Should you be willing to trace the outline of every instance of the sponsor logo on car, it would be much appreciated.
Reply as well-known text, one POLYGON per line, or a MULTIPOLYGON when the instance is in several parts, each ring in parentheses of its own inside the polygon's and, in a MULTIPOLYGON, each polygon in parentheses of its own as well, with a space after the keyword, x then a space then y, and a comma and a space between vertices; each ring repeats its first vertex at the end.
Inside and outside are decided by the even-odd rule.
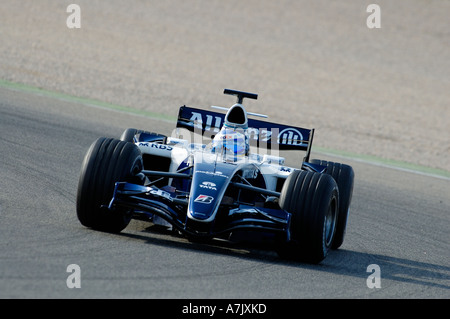
POLYGON ((139 145, 140 147, 157 148, 157 149, 170 151, 174 148, 173 147, 163 144, 154 143, 150 142, 140 142, 139 145))
POLYGON ((149 193, 153 195, 156 195, 164 198, 168 200, 173 201, 173 200, 172 196, 168 192, 158 189, 151 189, 149 193))
MULTIPOLYGON (((204 131, 208 131, 219 132, 222 125, 222 117, 215 116, 214 120, 212 115, 206 114, 206 120, 203 119, 202 113, 192 111, 190 120, 196 128, 203 129, 203 123, 205 123, 204 131)), ((261 129, 249 127, 247 131, 249 138, 265 142, 269 141, 273 133, 270 130, 261 128, 261 129)))
POLYGON ((200 195, 193 201, 196 202, 207 204, 210 204, 214 199, 214 197, 206 195, 200 195))
POLYGON ((202 182, 199 186, 200 188, 212 190, 217 190, 216 185, 215 183, 207 181, 202 182))
POLYGON ((228 176, 223 173, 219 171, 212 172, 210 171, 206 171, 198 170, 194 172, 196 173, 207 174, 207 175, 223 177, 223 178, 227 178, 228 176))
MULTIPOLYGON (((195 127, 209 131, 219 132, 222 125, 223 119, 218 116, 213 117, 213 116, 208 114, 204 114, 197 112, 192 111, 191 114, 190 120, 194 125, 195 127), (203 124, 205 125, 203 129, 203 124)), ((304 138, 302 133, 296 128, 291 127, 287 127, 280 131, 277 137, 277 143, 284 145, 300 146, 304 144, 304 138)), ((278 131, 278 127, 268 128, 259 128, 249 127, 247 130, 247 135, 249 139, 258 140, 261 142, 271 142, 272 133, 275 135, 278 131)), ((223 139, 229 138, 226 134, 223 139)))
POLYGON ((287 128, 283 130, 278 134, 277 142, 280 144, 289 145, 299 145, 303 144, 303 135, 297 129, 291 128, 287 128))

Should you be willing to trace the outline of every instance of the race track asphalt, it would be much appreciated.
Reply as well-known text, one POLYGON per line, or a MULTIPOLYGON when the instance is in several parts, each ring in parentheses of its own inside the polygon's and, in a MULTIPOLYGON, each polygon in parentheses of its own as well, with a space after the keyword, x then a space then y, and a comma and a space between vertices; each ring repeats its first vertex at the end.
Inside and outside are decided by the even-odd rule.
MULTIPOLYGON (((429 298, 448 299, 450 295, 450 180, 380 166, 349 159, 335 158, 354 167, 356 179, 346 238, 341 250, 333 251, 319 266, 282 260, 273 252, 258 246, 236 246, 220 243, 208 245, 189 242, 183 238, 172 236, 146 223, 134 221, 120 234, 101 233, 83 227, 77 220, 75 208, 76 190, 81 162, 88 147, 99 136, 119 137, 126 127, 135 127, 170 134, 175 122, 131 114, 13 89, 0 88, 0 298, 277 298, 429 298), (69 289, 67 267, 72 264, 80 265, 81 288, 69 289), (379 265, 381 288, 369 288, 367 284, 370 265, 379 265)), ((333 158, 313 151, 313 157, 327 159, 333 158)), ((174 105, 173 112, 175 117, 178 105, 174 105)))

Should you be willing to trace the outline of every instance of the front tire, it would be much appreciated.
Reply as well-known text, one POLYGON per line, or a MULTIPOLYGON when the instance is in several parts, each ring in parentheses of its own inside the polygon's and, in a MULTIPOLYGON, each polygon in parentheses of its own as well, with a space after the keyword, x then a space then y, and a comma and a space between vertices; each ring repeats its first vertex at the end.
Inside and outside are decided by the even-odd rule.
POLYGON ((291 214, 291 219, 289 231, 291 237, 279 243, 278 253, 281 257, 286 258, 305 261, 313 263, 319 263, 326 257, 333 241, 336 226, 338 207, 338 189, 336 183, 332 177, 326 174, 297 170, 289 175, 283 186, 279 201, 280 207, 291 214))
POLYGON ((84 159, 81 170, 77 194, 77 216, 81 224, 87 227, 102 231, 113 232, 119 232, 127 226, 131 219, 128 211, 111 211, 106 208, 112 198, 113 193, 116 182, 123 181, 136 181, 135 177, 142 170, 143 166, 141 152, 134 144, 110 138, 98 138, 90 147, 84 159))
POLYGON ((354 182, 354 172, 351 166, 344 164, 320 160, 312 160, 311 163, 321 165, 327 167, 326 173, 332 176, 335 180, 339 189, 339 211, 335 238, 332 245, 332 249, 338 249, 343 244, 348 218, 350 205, 352 197, 354 182))

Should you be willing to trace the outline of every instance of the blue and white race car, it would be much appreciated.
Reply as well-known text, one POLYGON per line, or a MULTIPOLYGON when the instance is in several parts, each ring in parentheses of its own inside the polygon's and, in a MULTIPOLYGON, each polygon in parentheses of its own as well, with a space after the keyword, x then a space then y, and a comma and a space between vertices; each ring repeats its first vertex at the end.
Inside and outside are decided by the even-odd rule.
POLYGON ((81 170, 76 201, 78 218, 82 225, 100 231, 119 232, 126 228, 132 218, 143 219, 170 228, 192 240, 206 240, 217 238, 230 240, 245 239, 255 234, 264 234, 264 238, 270 240, 280 257, 315 263, 320 263, 331 249, 336 249, 342 245, 344 238, 353 188, 354 174, 352 167, 344 164, 310 159, 314 130, 268 122, 251 118, 265 115, 247 112, 243 105, 243 98, 258 99, 256 94, 226 89, 223 93, 237 96, 237 102, 224 113, 182 106, 179 110, 176 128, 171 136, 129 128, 124 131, 120 139, 102 137, 96 140, 90 147, 84 159, 81 170), (285 166, 285 160, 279 153, 285 150, 305 151, 305 156, 299 159, 298 167, 285 166))

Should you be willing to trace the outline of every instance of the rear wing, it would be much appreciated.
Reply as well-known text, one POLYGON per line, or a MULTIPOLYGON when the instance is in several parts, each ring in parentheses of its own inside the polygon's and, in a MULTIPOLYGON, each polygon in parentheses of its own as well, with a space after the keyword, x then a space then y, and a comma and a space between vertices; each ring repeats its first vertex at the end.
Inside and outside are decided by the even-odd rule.
MULTIPOLYGON (((248 119, 248 133, 250 145, 268 149, 291 150, 300 150, 308 152, 303 160, 308 163, 314 133, 314 129, 308 129, 284 125, 253 119, 248 119)), ((182 106, 179 110, 177 124, 177 128, 184 128, 195 133, 199 133, 208 138, 213 138, 215 134, 219 132, 224 122, 225 114, 207 110, 182 106)))

